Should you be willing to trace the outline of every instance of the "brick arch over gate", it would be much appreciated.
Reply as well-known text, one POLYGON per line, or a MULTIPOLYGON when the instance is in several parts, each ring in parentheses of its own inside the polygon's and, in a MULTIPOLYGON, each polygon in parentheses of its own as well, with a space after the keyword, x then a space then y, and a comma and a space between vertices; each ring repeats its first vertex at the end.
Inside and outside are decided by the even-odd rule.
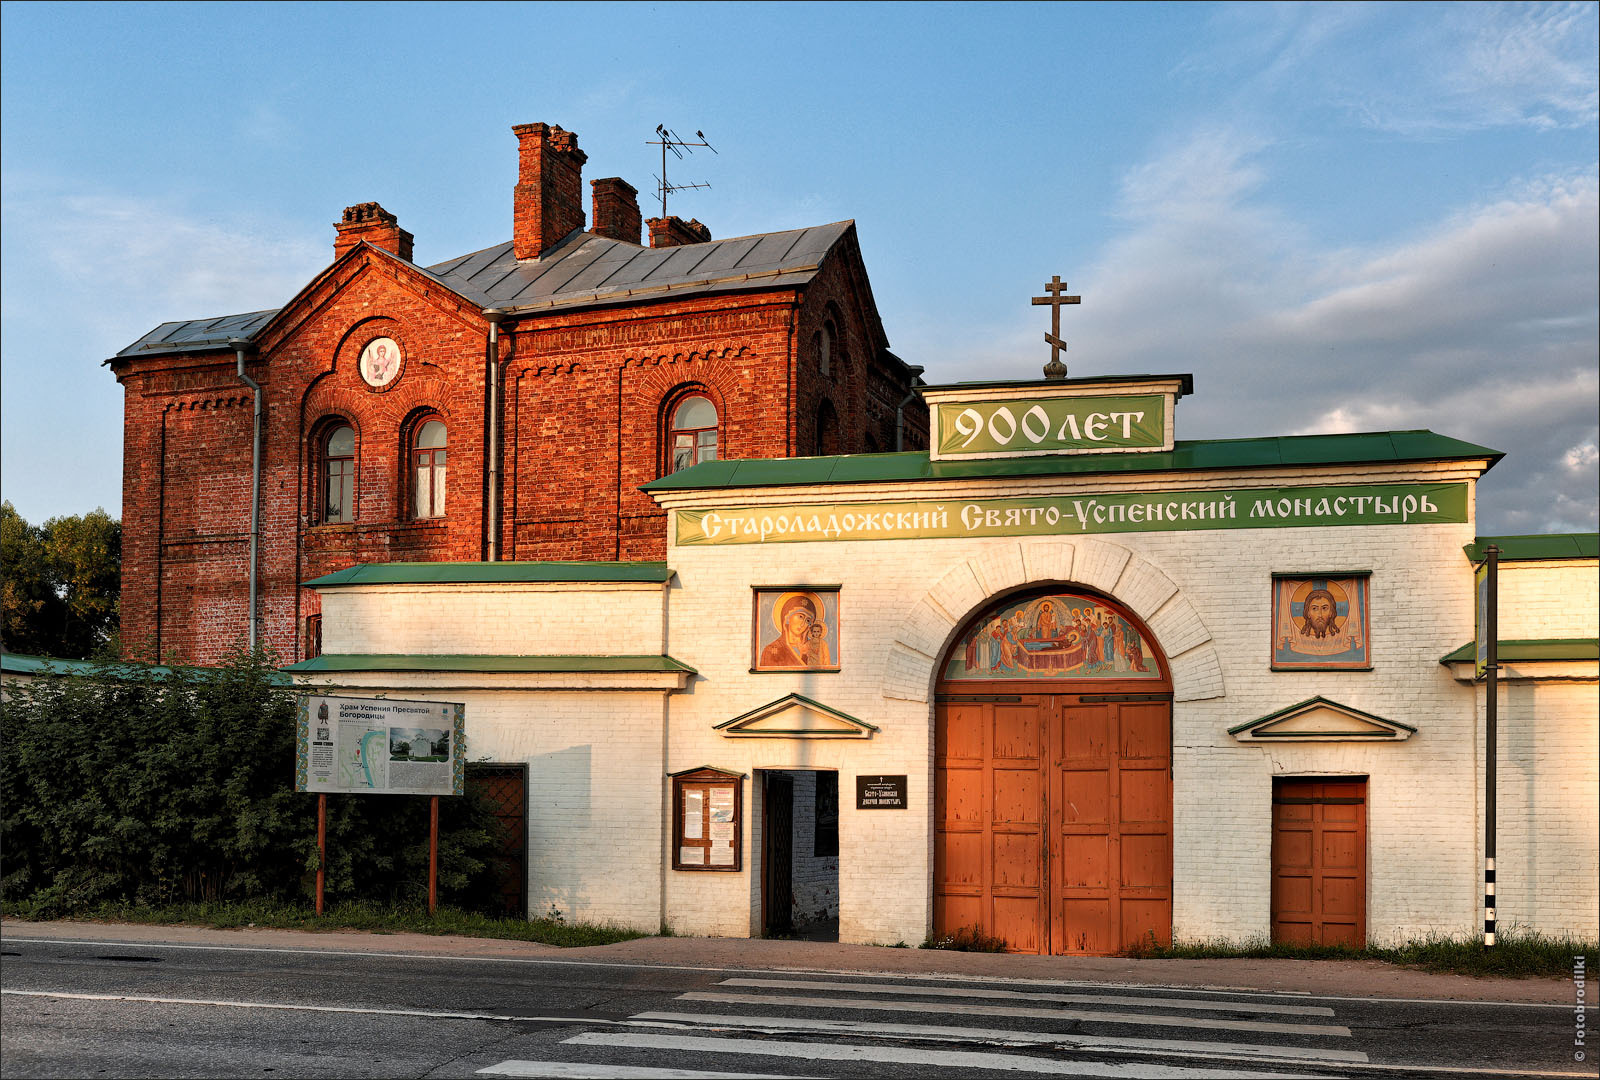
POLYGON ((1211 699, 1224 696, 1223 673, 1211 635, 1187 598, 1164 573, 1125 547, 1099 539, 996 544, 986 555, 955 564, 907 613, 893 639, 881 690, 883 697, 913 701, 930 701, 937 667, 961 625, 994 597, 1025 586, 1056 584, 1088 586, 1128 607, 1147 624, 1169 661, 1175 702, 1211 699))

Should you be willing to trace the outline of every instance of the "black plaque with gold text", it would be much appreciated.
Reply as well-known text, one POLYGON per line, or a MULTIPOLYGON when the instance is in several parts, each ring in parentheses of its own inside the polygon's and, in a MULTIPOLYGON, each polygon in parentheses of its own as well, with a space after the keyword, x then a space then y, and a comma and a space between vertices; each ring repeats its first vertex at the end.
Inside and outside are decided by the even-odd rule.
POLYGON ((907 775, 857 775, 856 780, 856 808, 864 810, 907 809, 907 775))

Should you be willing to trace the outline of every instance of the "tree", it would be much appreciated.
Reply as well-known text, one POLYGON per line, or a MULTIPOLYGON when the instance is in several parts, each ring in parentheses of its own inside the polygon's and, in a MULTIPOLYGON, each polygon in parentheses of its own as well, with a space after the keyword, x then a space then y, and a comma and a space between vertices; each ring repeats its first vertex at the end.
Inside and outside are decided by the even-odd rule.
MULTIPOLYGON (((100 903, 169 904, 191 901, 302 901, 314 886, 317 861, 317 803, 314 793, 294 791, 299 711, 297 692, 276 669, 275 657, 262 650, 229 654, 217 667, 175 668, 129 663, 95 663, 80 673, 9 682, 0 716, 0 850, 0 900, 28 903, 45 918, 94 910, 100 903)), ((326 888, 330 898, 420 904, 428 895, 429 798, 386 794, 330 795, 326 825, 328 857, 326 888)), ((465 797, 440 799, 438 890, 444 902, 465 907, 493 906, 501 894, 494 861, 501 827, 481 794, 470 786, 465 797)))
POLYGON ((8 652, 83 659, 114 646, 118 624, 121 542, 121 525, 101 508, 84 515, 50 518, 42 527, 30 525, 8 501, 0 505, 0 564, 4 567, 3 604, 0 638, 8 652))

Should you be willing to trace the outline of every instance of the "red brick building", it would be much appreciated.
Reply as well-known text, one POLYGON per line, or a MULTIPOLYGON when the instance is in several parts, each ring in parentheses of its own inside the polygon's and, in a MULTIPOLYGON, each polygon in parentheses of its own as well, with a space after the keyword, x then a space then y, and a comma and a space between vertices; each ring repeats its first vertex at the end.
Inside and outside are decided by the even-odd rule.
POLYGON ((665 553, 665 516, 638 486, 678 467, 712 458, 785 457, 927 448, 927 410, 911 392, 920 371, 890 353, 851 222, 715 241, 698 221, 641 218, 635 189, 617 177, 591 182, 593 224, 586 231, 578 139, 559 127, 533 123, 513 128, 520 144, 511 241, 426 268, 412 263, 412 235, 375 202, 351 206, 336 225, 333 262, 280 309, 162 324, 107 361, 125 389, 122 639, 131 653, 209 662, 247 633, 254 554, 257 634, 285 659, 300 659, 315 647, 317 597, 298 583, 358 562, 660 559, 665 553), (252 491, 258 489, 259 521, 252 537, 252 491), (251 447, 259 410, 259 471, 251 447))

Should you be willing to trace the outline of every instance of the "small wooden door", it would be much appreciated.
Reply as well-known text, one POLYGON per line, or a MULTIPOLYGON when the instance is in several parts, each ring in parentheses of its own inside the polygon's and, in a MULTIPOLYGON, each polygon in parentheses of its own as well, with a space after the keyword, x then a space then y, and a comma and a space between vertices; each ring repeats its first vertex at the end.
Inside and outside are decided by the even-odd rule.
POLYGON ((766 773, 763 790, 764 809, 763 820, 762 874, 763 886, 762 901, 765 936, 780 936, 793 933, 793 853, 792 849, 793 813, 793 780, 782 774, 766 773))
POLYGON ((1366 778, 1356 779, 1275 779, 1273 793, 1272 878, 1272 940, 1286 943, 1361 946, 1365 945, 1366 850, 1366 778))

